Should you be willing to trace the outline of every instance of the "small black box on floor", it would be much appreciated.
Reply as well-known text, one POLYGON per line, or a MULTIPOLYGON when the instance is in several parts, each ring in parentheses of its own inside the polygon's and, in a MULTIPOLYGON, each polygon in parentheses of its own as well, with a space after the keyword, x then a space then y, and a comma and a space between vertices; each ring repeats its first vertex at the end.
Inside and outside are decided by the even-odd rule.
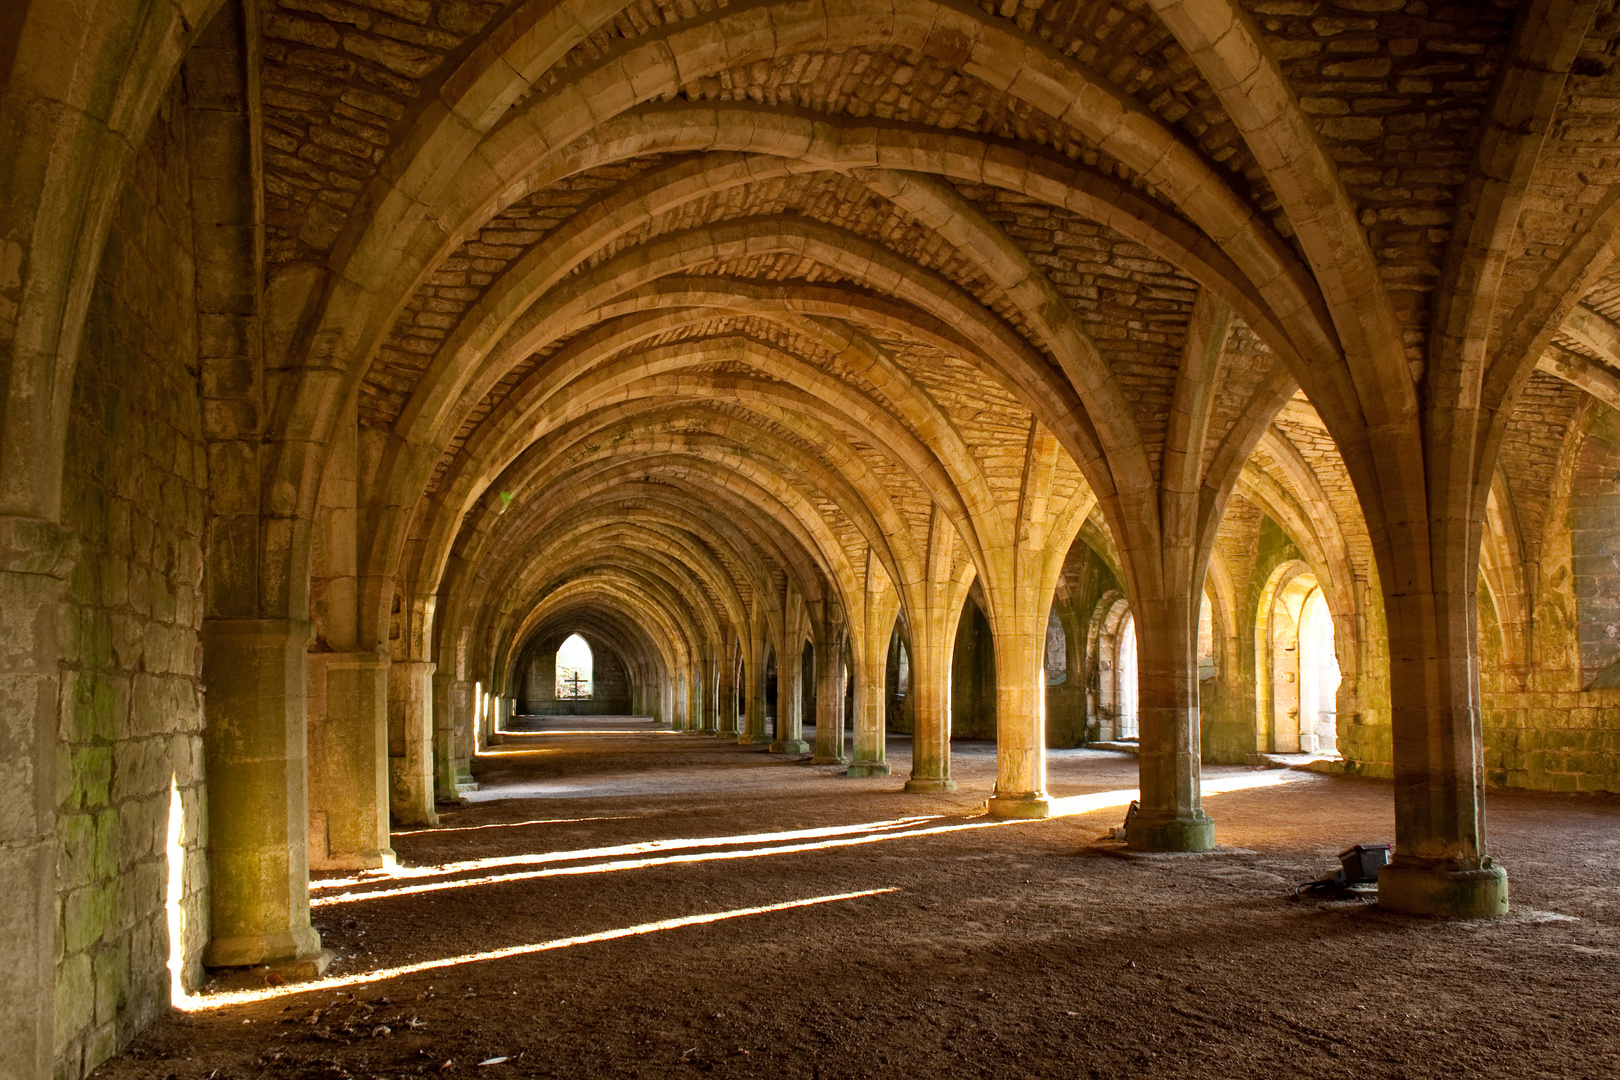
POLYGON ((1388 864, 1390 860, 1391 845, 1385 844, 1359 844, 1339 854, 1345 881, 1351 883, 1377 880, 1380 869, 1388 864))

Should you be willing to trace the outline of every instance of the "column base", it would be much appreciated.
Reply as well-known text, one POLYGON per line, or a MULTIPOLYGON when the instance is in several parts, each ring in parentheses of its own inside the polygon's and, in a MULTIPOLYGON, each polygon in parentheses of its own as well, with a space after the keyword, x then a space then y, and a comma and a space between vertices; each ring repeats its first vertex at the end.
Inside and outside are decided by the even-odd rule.
POLYGON ((771 743, 772 739, 768 734, 747 734, 745 733, 738 736, 737 741, 739 745, 762 745, 771 743))
POLYGON ((771 743, 769 749, 771 753, 796 755, 810 752, 810 745, 802 739, 783 739, 771 743))
POLYGON ((952 779, 922 778, 913 777, 905 783, 903 790, 908 793, 922 793, 953 792, 957 791, 957 785, 952 779))
POLYGON ((1407 915, 1452 918, 1481 918, 1505 915, 1509 910, 1509 892, 1506 872, 1487 857, 1480 860, 1477 867, 1467 868, 1450 861, 1436 863, 1417 859, 1405 859, 1399 855, 1379 872, 1379 909, 1407 915))
POLYGON ((1052 816, 1052 804, 1050 798, 1044 794, 1028 793, 1015 795, 996 795, 988 801, 987 812, 992 818, 1028 820, 1043 819, 1052 816))
POLYGON ((1211 850, 1215 845, 1213 820, 1201 813, 1198 817, 1157 819, 1139 815, 1129 820, 1127 832, 1127 846, 1133 850, 1152 852, 1199 852, 1211 850))
POLYGON ((737 741, 738 737, 738 732, 734 731, 722 731, 714 732, 714 737, 721 740, 726 740, 737 741))
POLYGON ((848 766, 845 775, 854 778, 885 777, 891 775, 891 767, 885 762, 855 762, 848 766))
POLYGON ((425 810, 420 807, 411 807, 390 810, 390 831, 402 828, 414 828, 437 827, 440 823, 436 809, 432 807, 425 810))
POLYGON ((212 939, 205 953, 204 966, 214 968, 294 964, 315 964, 320 968, 316 974, 324 972, 332 957, 331 953, 323 949, 318 932, 311 925, 271 934, 212 939))
POLYGON ((839 756, 814 755, 811 760, 811 765, 847 765, 847 759, 839 756))
POLYGON ((349 870, 360 869, 378 869, 397 866, 397 857, 391 848, 372 852, 337 852, 318 857, 312 854, 310 858, 309 869, 313 871, 349 870))

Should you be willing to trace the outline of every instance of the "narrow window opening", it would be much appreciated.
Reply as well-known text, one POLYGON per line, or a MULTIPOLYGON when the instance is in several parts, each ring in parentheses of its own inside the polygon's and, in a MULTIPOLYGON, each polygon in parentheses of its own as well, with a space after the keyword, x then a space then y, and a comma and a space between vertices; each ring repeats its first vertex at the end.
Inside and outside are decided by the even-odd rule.
POLYGON ((559 648, 556 655, 556 697, 560 700, 590 700, 593 694, 593 657, 590 647, 583 637, 577 633, 568 637, 559 648))
POLYGON ((171 774, 171 788, 166 842, 167 872, 165 903, 169 944, 167 965, 170 975, 172 1005, 179 1005, 186 999, 185 976, 185 913, 183 908, 185 859, 184 842, 184 806, 175 775, 171 774))
POLYGON ((1118 692, 1117 703, 1119 738, 1135 738, 1139 736, 1138 715, 1138 681, 1137 640, 1134 625, 1134 617, 1127 613, 1119 633, 1116 668, 1118 692))

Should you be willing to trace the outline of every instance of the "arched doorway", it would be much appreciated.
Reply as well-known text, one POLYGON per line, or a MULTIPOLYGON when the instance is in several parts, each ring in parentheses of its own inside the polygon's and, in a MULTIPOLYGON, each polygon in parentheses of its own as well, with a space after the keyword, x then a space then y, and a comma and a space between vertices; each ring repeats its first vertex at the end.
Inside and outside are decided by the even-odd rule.
POLYGON ((1315 573, 1298 561, 1277 568, 1265 590, 1256 622, 1257 692, 1256 746, 1263 752, 1331 755, 1337 752, 1337 692, 1342 676, 1337 659, 1332 615, 1315 573))
POLYGON ((1134 617, 1126 600, 1119 591, 1109 591, 1099 601, 1092 622, 1091 656, 1095 657, 1095 666, 1092 670, 1093 694, 1090 710, 1097 741, 1134 740, 1139 736, 1138 703, 1137 646, 1134 617))

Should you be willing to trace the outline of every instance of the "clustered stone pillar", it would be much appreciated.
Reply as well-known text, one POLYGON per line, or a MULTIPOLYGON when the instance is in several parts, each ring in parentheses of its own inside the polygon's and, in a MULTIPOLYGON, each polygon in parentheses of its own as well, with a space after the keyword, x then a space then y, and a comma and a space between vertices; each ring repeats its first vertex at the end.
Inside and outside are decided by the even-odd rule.
POLYGON ((1448 550, 1450 575, 1433 594, 1400 595, 1386 584, 1385 599, 1389 627, 1396 855, 1379 876, 1379 907, 1408 914, 1474 918, 1505 914, 1510 906, 1507 874, 1486 852, 1483 762, 1474 604, 1477 570, 1464 551, 1448 550))
POLYGON ((1044 648, 1044 621, 1038 630, 1027 625, 1032 621, 1025 617, 1016 628, 994 634, 997 685, 996 692, 997 774, 995 793, 989 802, 989 814, 1002 818, 1043 818, 1051 815, 1051 803, 1046 791, 1043 652, 1044 648))
POLYGON ((436 801, 451 801, 457 797, 455 768, 453 758, 453 741, 454 701, 457 681, 453 675, 436 672, 433 677, 433 760, 434 794, 436 801))
POLYGON ((284 619, 209 619, 204 623, 204 676, 207 686, 205 744, 209 794, 212 939, 204 960, 211 967, 305 962, 324 967, 324 952, 309 917, 306 690, 307 649, 313 635, 310 622, 284 619))
POLYGON ((816 740, 812 763, 818 765, 841 765, 846 763, 844 752, 844 702, 847 678, 841 644, 836 644, 837 639, 829 636, 826 645, 815 650, 815 658, 818 683, 816 698, 817 711, 816 740))
POLYGON ((388 705, 389 721, 388 760, 392 817, 396 824, 435 825, 438 819, 434 806, 432 700, 432 678, 434 664, 422 661, 397 661, 390 666, 388 705))
POLYGON ((1140 813, 1131 823, 1127 842, 1134 849, 1156 851, 1202 851, 1214 847, 1214 822, 1201 810, 1201 763, 1199 697, 1197 662, 1197 626, 1200 598, 1174 597, 1167 600, 1143 599, 1137 616, 1140 813))
POLYGON ((719 689, 717 739, 736 739, 738 713, 736 699, 737 695, 736 664, 734 644, 728 635, 719 668, 719 689))
POLYGON ((689 666, 688 673, 685 720, 682 729, 689 733, 701 730, 703 722, 704 686, 701 660, 694 660, 689 666))
POLYGON ((950 754, 952 649, 931 634, 915 647, 912 654, 911 687, 915 705, 912 773, 905 786, 906 792, 919 793, 956 791, 956 784, 950 777, 950 754))
POLYGON ((745 717, 745 726, 738 739, 739 745, 768 744, 771 740, 766 730, 766 646, 760 645, 754 649, 754 662, 746 664, 745 673, 746 682, 745 717))
POLYGON ((314 653, 308 657, 309 743, 310 863, 315 869, 376 868, 394 861, 389 837, 388 716, 389 659, 374 652, 314 653))
POLYGON ((857 666, 855 694, 855 738, 847 774, 852 777, 874 777, 890 775, 891 770, 886 761, 886 725, 885 718, 886 674, 885 655, 881 649, 869 648, 865 662, 857 666))
POLYGON ((705 657, 703 667, 705 677, 702 684, 701 725, 695 733, 713 735, 718 729, 718 711, 719 693, 717 664, 712 654, 705 657))
POLYGON ((474 722, 476 699, 476 683, 459 678, 451 686, 451 711, 448 721, 450 790, 454 798, 458 787, 470 779, 470 759, 485 746, 499 744, 499 736, 487 735, 474 722))
POLYGON ((803 738, 803 667, 801 654, 787 655, 792 650, 784 650, 778 661, 777 734, 770 746, 771 753, 800 754, 809 752, 810 746, 803 738))

